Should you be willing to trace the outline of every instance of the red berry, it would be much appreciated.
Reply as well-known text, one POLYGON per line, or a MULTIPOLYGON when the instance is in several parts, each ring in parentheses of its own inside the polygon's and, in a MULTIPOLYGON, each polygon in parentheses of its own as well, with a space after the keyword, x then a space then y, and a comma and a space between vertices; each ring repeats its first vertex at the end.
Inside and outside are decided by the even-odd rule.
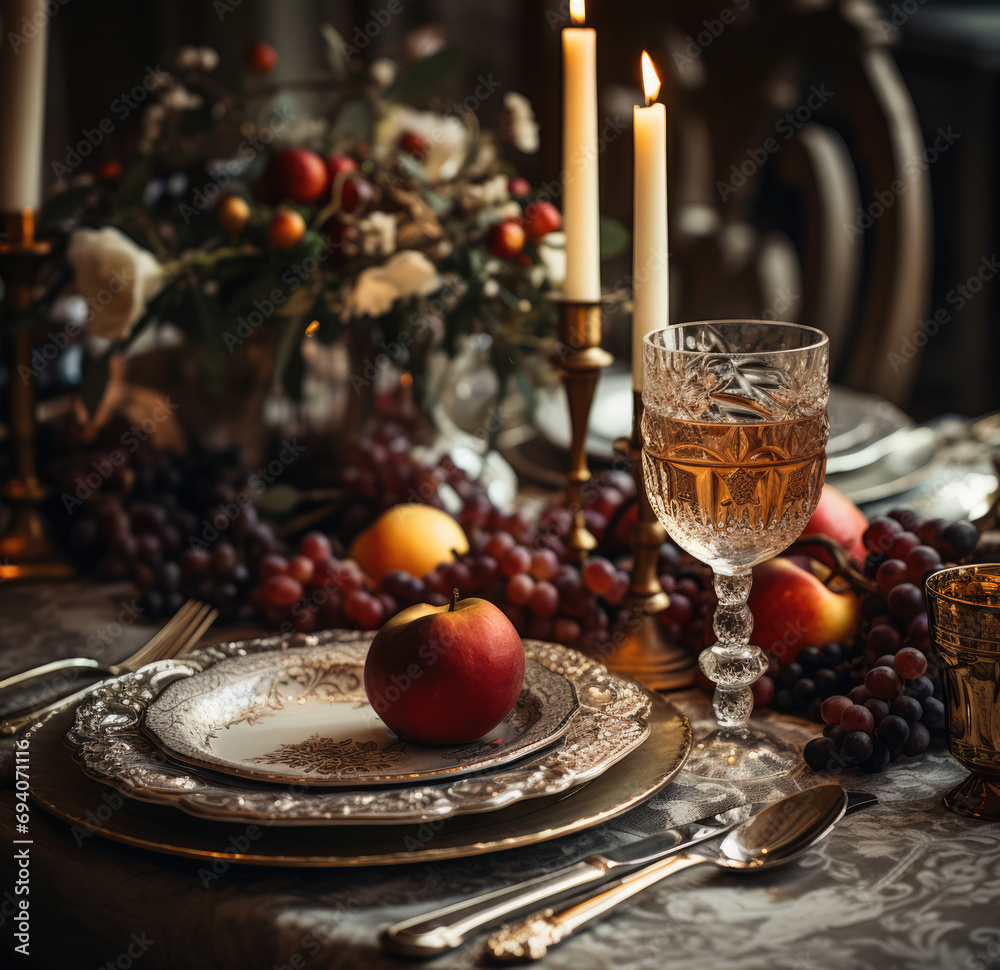
POLYGON ((524 228, 512 219, 505 219, 494 226, 490 233, 489 249, 495 255, 504 259, 512 259, 521 253, 524 247, 526 236, 524 228))
POLYGON ((313 580, 315 569, 315 564, 313 560, 303 555, 296 555, 289 562, 288 574, 296 579, 301 583, 306 584, 313 580))
POLYGON ((582 632, 579 624, 574 620, 564 617, 560 617, 555 620, 553 631, 553 638, 556 642, 568 645, 576 643, 580 638, 582 632))
POLYGON ((896 536, 888 550, 888 554, 890 558, 906 561, 910 552, 921 544, 919 539, 913 532, 903 532, 896 536))
POLYGON ((559 572, 560 564, 557 556, 550 550, 546 549, 535 552, 532 556, 529 571, 536 580, 550 580, 559 572))
POLYGON ((665 613, 666 618, 672 623, 676 623, 684 627, 694 616, 694 607, 689 597, 679 592, 675 592, 670 597, 670 603, 665 613))
POLYGON ((336 584, 339 588, 341 592, 346 593, 353 591, 361 590, 364 585, 364 575, 358 565, 352 561, 347 561, 339 564, 336 576, 336 584))
POLYGON ((362 590, 355 590, 348 594, 343 600, 343 611, 345 615, 363 629, 373 629, 379 626, 384 616, 384 607, 380 600, 362 590))
POLYGON ((925 575, 931 570, 938 569, 941 565, 941 558, 937 551, 928 545, 918 545, 911 550, 906 561, 908 577, 911 582, 922 585, 925 575))
POLYGON ((275 49, 270 45, 262 41, 258 41, 251 45, 244 54, 244 62, 248 71, 255 74, 261 75, 269 73, 276 67, 278 59, 275 49))
POLYGON ((554 585, 547 581, 542 580, 536 583, 528 602, 529 607, 536 616, 544 618, 549 618, 555 615, 559 608, 559 595, 554 585))
POLYGON ((509 551, 514 547, 516 543, 513 537, 505 532, 496 532, 490 538, 484 547, 484 551, 493 558, 501 562, 509 551))
POLYGON ((878 517, 870 522, 868 529, 864 532, 863 539, 866 548, 869 553, 888 553, 895 537, 902 533, 902 526, 893 519, 886 517, 878 517))
POLYGON ((894 657, 894 670, 899 676, 909 680, 916 679, 923 676, 927 669, 927 659, 923 653, 913 647, 904 647, 894 657))
POLYGON ((825 723, 831 725, 836 725, 840 723, 841 717, 844 711, 853 704, 851 698, 843 695, 835 695, 825 699, 822 704, 820 710, 820 715, 825 723))
POLYGON ((314 570, 312 580, 315 585, 331 588, 335 588, 338 582, 339 572, 341 565, 338 561, 330 557, 314 562, 314 570))
POLYGON ((511 603, 520 606, 527 605, 535 586, 535 582, 532 577, 524 573, 519 573, 510 577, 506 586, 506 594, 511 603))
POLYGON ((123 173, 123 168, 120 161, 112 159, 100 163, 95 170, 94 174, 97 179, 104 181, 116 181, 120 179, 123 173))
POLYGON ((889 609, 895 614, 905 620, 909 621, 918 614, 924 611, 925 607, 922 589, 910 583, 902 583, 892 588, 886 598, 889 609))
POLYGON ((504 557, 501 561, 501 571, 507 576, 512 576, 518 573, 527 573, 530 567, 532 555, 530 551, 524 546, 514 546, 504 557))
POLYGON ((424 161, 429 153, 431 145, 429 139, 419 133, 412 131, 405 131, 400 139, 399 147, 404 151, 414 156, 419 160, 424 161))
POLYGON ((287 574, 289 566, 289 561, 282 556, 274 553, 270 553, 263 557, 258 568, 258 575, 261 581, 265 581, 273 576, 287 574))
POLYGON ((876 666, 865 676, 865 686, 875 698, 888 700, 893 699, 899 694, 902 688, 902 684, 899 677, 892 668, 884 666, 876 666))
POLYGON ((303 588, 301 583, 293 577, 286 575, 271 575, 264 583, 264 595, 267 601, 274 606, 281 607, 289 607, 300 600, 303 595, 303 588))
POLYGON ((852 704, 843 710, 840 720, 840 726, 845 732, 862 731, 870 733, 875 729, 875 720, 871 711, 862 705, 852 704))
POLYGON ((561 215, 554 205, 544 200, 540 200, 529 205, 525 211, 525 228, 529 237, 537 239, 551 232, 556 231, 561 227, 561 215))
POLYGON ((529 194, 531 190, 531 185, 527 180, 521 177, 511 177, 508 182, 508 191, 511 196, 516 197, 523 197, 529 194))
POLYGON ((301 148, 290 148, 278 152, 270 160, 264 178, 267 188, 277 200, 290 199, 301 204, 313 203, 328 191, 330 179, 326 163, 317 153, 301 148))
POLYGON ((763 707, 769 704, 773 698, 775 693, 775 685, 773 680, 769 677, 765 675, 760 677, 751 685, 751 689, 755 706, 763 707))
POLYGON ((611 562, 605 558, 596 556, 588 559, 582 570, 582 577, 584 585, 592 592, 601 595, 605 594, 610 591, 617 578, 617 570, 611 562))
POLYGON ((310 532, 303 537, 299 546, 299 552, 314 562, 319 562, 331 556, 331 544, 329 540, 322 532, 310 532))
POLYGON ((876 574, 876 581, 880 591, 885 594, 898 585, 908 579, 908 570, 906 562, 896 559, 887 559, 880 565, 876 574))
POLYGON ((299 632, 307 633, 315 631, 318 628, 319 622, 318 616, 316 611, 307 607, 297 607, 293 612, 292 624, 294 629, 299 632))

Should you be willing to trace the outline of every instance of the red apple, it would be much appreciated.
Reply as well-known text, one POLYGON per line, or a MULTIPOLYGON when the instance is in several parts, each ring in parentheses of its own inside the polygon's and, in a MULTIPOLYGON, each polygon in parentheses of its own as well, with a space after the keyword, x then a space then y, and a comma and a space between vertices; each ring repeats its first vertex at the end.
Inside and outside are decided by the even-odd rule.
POLYGON ((782 662, 790 662, 802 648, 849 640, 857 633, 860 617, 859 601, 853 592, 836 593, 827 588, 812 572, 803 569, 784 556, 765 561, 753 569, 753 581, 748 604, 755 620, 751 641, 782 662))
POLYGON ((290 199, 302 204, 308 204, 318 199, 328 190, 330 179, 327 166, 319 155, 306 149, 298 148, 290 148, 279 152, 271 158, 264 177, 274 198, 279 199, 290 199))
POLYGON ((824 484, 819 502, 803 533, 804 537, 811 535, 824 534, 840 543, 848 554, 862 563, 866 557, 866 551, 862 537, 868 526, 867 518, 854 503, 831 485, 824 484))
POLYGON ((506 259, 512 259, 522 252, 525 243, 526 235, 523 227, 512 219, 506 219, 493 226, 490 235, 490 250, 494 255, 506 259))
POLYGON ((561 223, 561 215, 554 205, 544 200, 540 200, 529 205, 525 211, 525 226, 528 236, 534 239, 540 238, 551 232, 559 230, 561 223))
POLYGON ((399 737, 424 744, 460 744, 479 739, 496 727, 513 709, 524 683, 525 657, 521 638, 504 613, 486 600, 471 598, 440 607, 421 604, 406 609, 384 624, 372 642, 365 665, 364 686, 373 709, 399 737))

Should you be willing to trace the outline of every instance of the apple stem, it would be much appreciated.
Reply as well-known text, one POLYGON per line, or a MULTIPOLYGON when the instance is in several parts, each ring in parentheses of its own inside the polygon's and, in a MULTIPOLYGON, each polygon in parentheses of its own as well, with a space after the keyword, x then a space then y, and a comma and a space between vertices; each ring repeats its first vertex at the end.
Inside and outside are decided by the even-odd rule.
POLYGON ((454 611, 457 605, 459 598, 459 590, 456 586, 453 590, 453 599, 449 611, 450 612, 454 611))

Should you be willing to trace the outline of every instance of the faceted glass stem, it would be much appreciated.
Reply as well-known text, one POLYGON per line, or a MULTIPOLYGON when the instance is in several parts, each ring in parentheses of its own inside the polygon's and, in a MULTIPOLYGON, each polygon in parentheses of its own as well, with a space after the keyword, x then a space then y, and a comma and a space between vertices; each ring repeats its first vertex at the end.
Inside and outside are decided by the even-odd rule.
POLYGON ((751 569, 742 569, 728 575, 714 572, 714 585, 718 600, 713 627, 718 640, 713 646, 705 649, 699 656, 699 664, 703 672, 716 686, 713 703, 717 720, 724 732, 737 736, 748 734, 746 725, 753 707, 753 699, 750 687, 767 669, 767 661, 760 648, 749 643, 754 621, 747 603, 752 580, 751 569))

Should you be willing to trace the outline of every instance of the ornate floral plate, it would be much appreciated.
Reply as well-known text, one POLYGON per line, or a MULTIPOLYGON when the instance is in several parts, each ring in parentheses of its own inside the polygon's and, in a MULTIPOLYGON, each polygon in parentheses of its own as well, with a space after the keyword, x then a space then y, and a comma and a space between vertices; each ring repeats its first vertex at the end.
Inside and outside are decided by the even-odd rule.
POLYGON ((74 727, 66 737, 85 773, 135 799, 171 805, 203 819, 256 821, 269 825, 362 825, 412 823, 503 809, 521 800, 562 793, 594 779, 641 746, 649 734, 650 698, 638 685, 610 674, 603 666, 561 645, 525 640, 527 658, 567 678, 576 689, 580 704, 565 733, 554 745, 511 764, 478 773, 428 783, 358 789, 324 789, 263 784, 174 762, 147 738, 141 724, 149 706, 172 682, 189 677, 231 657, 281 653, 299 657, 301 647, 342 650, 352 643, 363 657, 373 634, 356 631, 330 631, 325 633, 224 643, 195 652, 182 659, 154 663, 98 689, 78 706, 74 727))
POLYGON ((256 653, 225 659, 174 681, 149 703, 141 727, 170 755, 197 766, 260 781, 326 787, 361 787, 426 781, 479 771, 512 761, 548 746, 564 734, 579 704, 571 681, 531 659, 526 666, 524 687, 512 712, 488 736, 470 744, 436 748, 402 740, 392 733, 367 700, 363 683, 366 642, 303 647, 293 651, 256 653))
MULTIPOLYGON (((60 710, 31 730, 31 796, 36 805, 74 826, 78 836, 97 835, 138 848, 201 860, 213 869, 235 863, 297 867, 342 867, 391 865, 467 857, 535 844, 587 829, 624 813, 664 787, 680 770, 691 748, 691 725, 667 699, 655 694, 649 701, 650 738, 589 783, 553 795, 521 801, 495 812, 465 815, 409 825, 306 828, 285 828, 265 823, 233 826, 186 816, 165 807, 130 801, 112 810, 107 790, 81 773, 63 739, 75 720, 72 710, 60 710)), ((570 651, 562 653, 567 662, 575 664, 582 658, 570 651)))

